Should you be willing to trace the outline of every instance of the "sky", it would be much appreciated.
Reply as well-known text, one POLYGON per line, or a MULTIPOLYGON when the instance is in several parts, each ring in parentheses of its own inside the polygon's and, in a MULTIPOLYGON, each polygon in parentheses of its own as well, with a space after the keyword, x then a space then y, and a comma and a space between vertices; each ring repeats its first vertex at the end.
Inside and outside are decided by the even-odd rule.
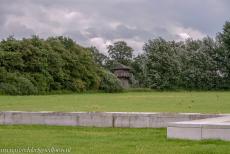
POLYGON ((101 52, 106 53, 106 47, 111 44, 117 41, 123 40, 138 53, 142 51, 143 44, 150 39, 161 37, 167 40, 173 40, 180 41, 188 38, 201 39, 206 36, 215 37, 216 33, 221 32, 224 22, 230 19, 230 0, 0 0, 0 39, 6 38, 10 35, 14 35, 14 37, 19 39, 33 35, 38 35, 42 38, 46 38, 50 36, 57 36, 61 35, 70 37, 83 46, 96 46, 101 52))

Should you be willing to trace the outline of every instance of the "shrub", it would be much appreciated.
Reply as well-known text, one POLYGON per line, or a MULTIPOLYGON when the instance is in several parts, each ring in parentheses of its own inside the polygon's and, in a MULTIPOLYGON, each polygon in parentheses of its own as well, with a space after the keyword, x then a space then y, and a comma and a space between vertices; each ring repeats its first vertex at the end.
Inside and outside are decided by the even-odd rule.
POLYGON ((15 82, 14 84, 18 90, 18 94, 22 95, 26 95, 37 94, 38 90, 37 89, 32 83, 31 81, 26 78, 22 77, 18 77, 14 82, 15 82))
POLYGON ((1 85, 0 89, 0 93, 20 95, 39 94, 45 94, 54 91, 67 91, 80 92, 88 90, 98 90, 100 80, 100 73, 102 69, 97 65, 92 56, 91 52, 87 49, 78 45, 72 39, 63 37, 53 37, 46 39, 41 39, 34 35, 32 38, 17 40, 12 37, 6 40, 0 41, 0 81, 1 85))
POLYGON ((115 75, 110 72, 107 71, 103 71, 102 74, 102 78, 99 89, 102 90, 106 92, 119 92, 123 91, 123 89, 120 81, 115 75))
POLYGON ((77 79, 76 81, 75 79, 74 85, 77 92, 82 92, 86 90, 85 82, 79 79, 77 79))
POLYGON ((8 83, 2 83, 4 82, 0 83, 0 94, 5 94, 14 95, 18 93, 18 89, 15 87, 16 86, 8 83))

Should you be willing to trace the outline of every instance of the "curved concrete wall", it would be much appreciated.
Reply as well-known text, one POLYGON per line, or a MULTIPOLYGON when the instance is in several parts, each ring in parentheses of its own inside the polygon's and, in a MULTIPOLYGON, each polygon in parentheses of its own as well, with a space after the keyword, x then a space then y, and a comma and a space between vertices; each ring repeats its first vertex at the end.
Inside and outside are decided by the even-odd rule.
POLYGON ((24 124, 31 125, 37 124, 40 125, 55 125, 78 126, 101 127, 117 127, 140 128, 163 128, 167 127, 168 122, 172 122, 185 121, 201 119, 216 117, 225 116, 225 114, 210 114, 188 113, 156 113, 134 112, 45 112, 47 111, 41 112, 32 112, 10 111, 6 111, 4 112, 0 112, 0 124, 3 125, 24 124))

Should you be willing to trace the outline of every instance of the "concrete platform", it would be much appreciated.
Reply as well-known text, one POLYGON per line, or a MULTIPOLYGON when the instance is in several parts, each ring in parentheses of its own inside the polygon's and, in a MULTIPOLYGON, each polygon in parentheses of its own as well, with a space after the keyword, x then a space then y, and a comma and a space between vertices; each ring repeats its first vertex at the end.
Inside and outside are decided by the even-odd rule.
POLYGON ((168 123, 167 132, 167 138, 184 139, 196 140, 209 139, 217 139, 230 141, 230 116, 223 116, 225 117, 210 118, 199 120, 188 121, 178 122, 174 122, 168 123))

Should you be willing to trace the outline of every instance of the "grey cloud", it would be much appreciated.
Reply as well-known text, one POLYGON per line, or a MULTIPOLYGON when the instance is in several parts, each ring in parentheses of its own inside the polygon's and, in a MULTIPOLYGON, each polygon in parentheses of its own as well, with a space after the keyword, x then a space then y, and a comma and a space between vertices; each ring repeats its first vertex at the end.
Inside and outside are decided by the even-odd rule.
POLYGON ((0 37, 5 38, 9 36, 9 35, 13 35, 15 37, 19 39, 27 36, 30 36, 36 33, 31 29, 28 28, 22 24, 15 22, 9 22, 11 23, 7 23, 7 25, 3 26, 5 27, 0 29, 0 35, 1 33, 0 37))
POLYGON ((74 31, 68 31, 62 35, 73 38, 76 40, 77 40, 77 42, 83 45, 87 46, 88 45, 87 42, 89 38, 81 33, 80 31, 74 30, 76 31, 72 30, 74 31))
MULTIPOLYGON (((102 42, 113 41, 119 39, 129 40, 133 45, 136 41, 138 47, 149 39, 154 37, 161 36, 169 40, 176 39, 176 40, 181 39, 180 37, 187 34, 195 38, 199 38, 208 35, 213 36, 219 31, 221 31, 222 26, 226 20, 229 20, 230 8, 230 0, 160 0, 88 0, 38 0, 34 1, 30 0, 0 0, 0 37, 2 38, 13 33, 17 37, 27 37, 35 33, 41 35, 41 37, 46 37, 50 35, 61 35, 70 36, 78 42, 87 46, 94 45, 91 40, 94 38, 100 38, 98 42, 102 42)), ((105 47, 105 44, 100 45, 105 47)), ((139 48, 135 50, 141 50, 139 48)))
POLYGON ((110 40, 116 39, 118 38, 122 38, 126 39, 138 37, 143 39, 150 38, 153 36, 151 32, 140 29, 134 28, 130 28, 124 25, 119 25, 115 28, 108 27, 102 28, 92 28, 94 27, 89 28, 86 30, 89 34, 88 36, 92 38, 95 37, 105 37, 110 40))

